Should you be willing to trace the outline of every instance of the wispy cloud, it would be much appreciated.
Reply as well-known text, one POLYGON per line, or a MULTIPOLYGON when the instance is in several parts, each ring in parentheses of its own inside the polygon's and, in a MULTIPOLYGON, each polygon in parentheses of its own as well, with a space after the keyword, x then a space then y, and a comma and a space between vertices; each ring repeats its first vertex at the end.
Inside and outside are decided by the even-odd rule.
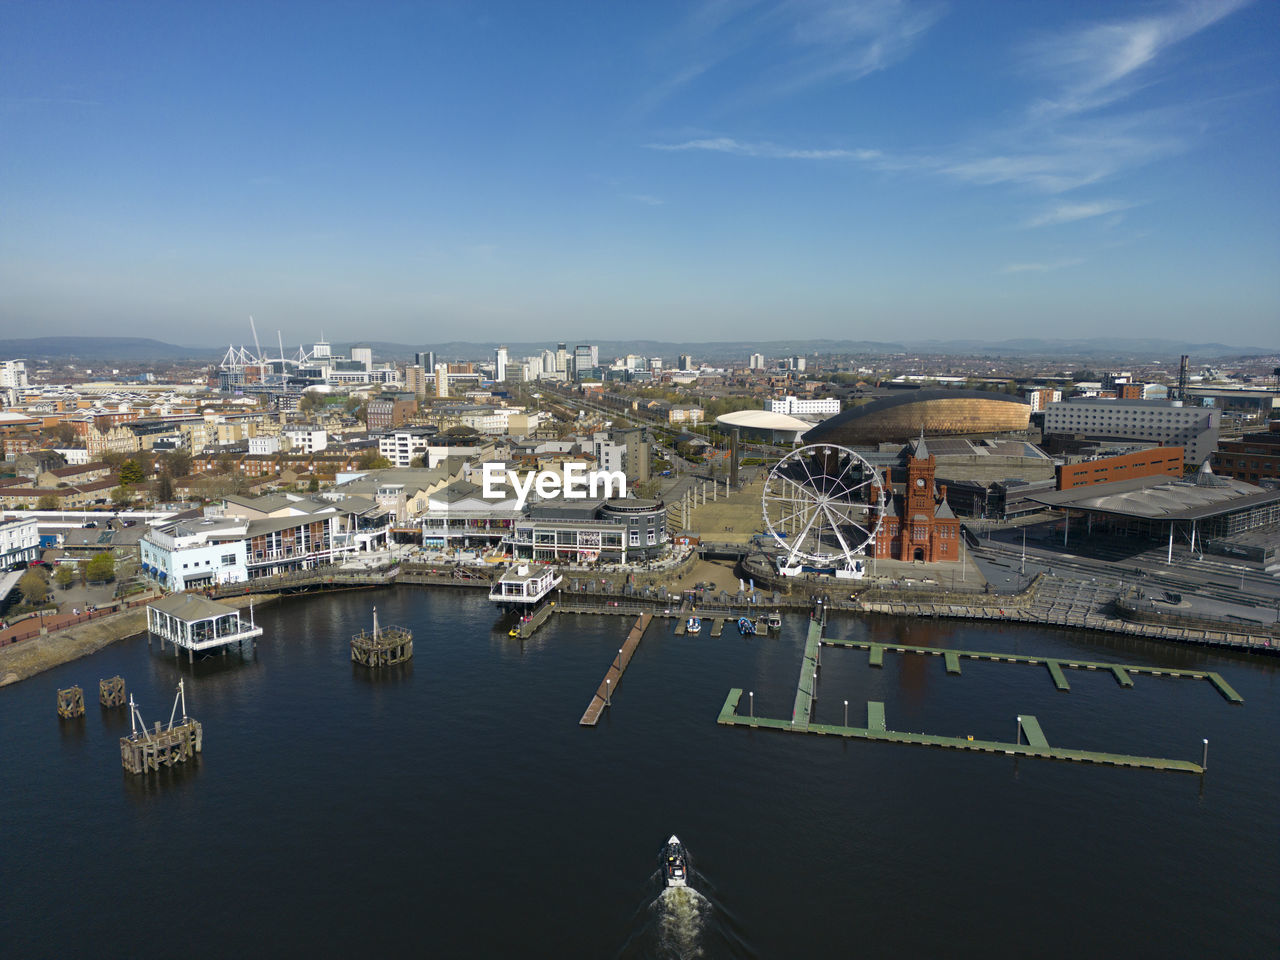
POLYGON ((725 137, 690 140, 678 143, 652 143, 645 145, 650 149, 675 152, 684 151, 696 151, 717 152, 743 156, 776 159, 872 161, 881 157, 880 151, 864 149, 810 149, 786 147, 768 142, 747 142, 725 137))
POLYGON ((1104 216, 1129 209, 1134 204, 1124 201, 1101 200, 1092 202, 1059 204, 1028 220, 1023 226, 1033 228, 1063 224, 1104 216))
POLYGON ((752 60, 754 81, 735 85, 735 106, 791 96, 822 83, 852 81, 887 68, 907 56, 919 38, 942 17, 942 3, 913 0, 704 0, 671 32, 656 54, 666 75, 639 98, 639 111, 647 112, 741 57, 752 60))
POLYGON ((998 271, 1002 274, 1039 273, 1049 272, 1076 266, 1084 262, 1083 258, 1077 257, 1073 258, 1065 258, 1051 261, 1008 263, 998 271))
POLYGON ((1151 81, 1144 76, 1167 49, 1211 26, 1253 0, 1186 0, 1141 18, 1093 23, 1075 31, 1036 40, 1022 52, 1029 69, 1056 82, 1058 89, 1053 95, 1034 102, 1032 109, 1036 114, 1067 115, 1092 110, 1121 100, 1151 81))
POLYGON ((660 206, 665 205, 666 201, 660 198, 646 194, 625 194, 620 195, 625 199, 649 206, 660 206))

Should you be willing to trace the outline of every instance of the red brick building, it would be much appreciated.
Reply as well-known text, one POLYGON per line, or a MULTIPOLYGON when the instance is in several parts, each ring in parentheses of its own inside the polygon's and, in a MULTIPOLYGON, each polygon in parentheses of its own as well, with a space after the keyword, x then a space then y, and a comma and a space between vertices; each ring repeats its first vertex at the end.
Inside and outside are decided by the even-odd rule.
POLYGON ((928 452, 923 435, 907 465, 907 480, 904 494, 893 494, 890 472, 885 472, 885 489, 890 492, 886 505, 886 513, 874 546, 874 556, 879 559, 936 562, 958 561, 960 557, 960 523, 946 503, 946 488, 935 486, 936 457, 928 452))
POLYGON ((1058 490, 1147 476, 1166 475, 1177 478, 1183 475, 1184 448, 1180 446, 1155 448, 1117 456, 1058 466, 1056 470, 1058 490))

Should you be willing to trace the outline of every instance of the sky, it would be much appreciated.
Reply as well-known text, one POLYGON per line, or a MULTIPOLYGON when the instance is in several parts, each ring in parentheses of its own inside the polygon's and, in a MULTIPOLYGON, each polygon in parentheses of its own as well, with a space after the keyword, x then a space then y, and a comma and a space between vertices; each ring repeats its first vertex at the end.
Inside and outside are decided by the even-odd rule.
POLYGON ((679 2, 165 2, 11 2, 0 5, 0 336, 137 335, 195 346, 247 342, 251 314, 265 342, 363 339, 431 343, 649 338, 683 341, 819 338, 873 340, 1148 337, 1280 346, 1280 4, 1272 0, 991 2, 784 0, 679 2))

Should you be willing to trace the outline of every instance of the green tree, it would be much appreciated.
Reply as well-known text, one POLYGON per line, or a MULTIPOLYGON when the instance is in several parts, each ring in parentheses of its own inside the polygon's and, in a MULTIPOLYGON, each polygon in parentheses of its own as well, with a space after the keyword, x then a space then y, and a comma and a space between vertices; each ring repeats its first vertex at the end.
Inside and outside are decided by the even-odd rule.
POLYGON ((114 578, 115 572, 115 556, 110 550, 95 556, 84 563, 84 575, 86 580, 95 582, 102 581, 108 581, 114 578))
POLYGON ((357 468, 361 470, 375 470, 392 468, 393 464, 388 459, 384 457, 375 449, 371 449, 362 454, 357 463, 357 468))
POLYGON ((18 584, 18 588, 27 604, 32 605, 42 604, 48 600, 49 594, 49 584, 43 573, 37 568, 30 568, 21 577, 18 584))
POLYGON ((52 494, 44 494, 38 500, 36 510, 49 511, 58 510, 58 498, 52 494))
POLYGON ((168 473, 161 473, 157 481, 156 488, 156 499, 162 502, 170 502, 173 498, 173 486, 172 479, 168 473))
POLYGON ((310 479, 307 486, 308 492, 318 492, 320 488, 319 479, 313 475, 310 479))
POLYGON ((121 464, 119 476, 121 486, 140 483, 145 480, 145 475, 142 465, 136 460, 130 459, 121 464))
POLYGON ((69 588, 76 579, 77 573, 73 564, 67 563, 58 564, 54 578, 57 584, 64 590, 69 588))
POLYGON ((126 485, 121 484, 111 491, 111 499, 113 504, 119 507, 129 504, 133 499, 133 491, 126 485))

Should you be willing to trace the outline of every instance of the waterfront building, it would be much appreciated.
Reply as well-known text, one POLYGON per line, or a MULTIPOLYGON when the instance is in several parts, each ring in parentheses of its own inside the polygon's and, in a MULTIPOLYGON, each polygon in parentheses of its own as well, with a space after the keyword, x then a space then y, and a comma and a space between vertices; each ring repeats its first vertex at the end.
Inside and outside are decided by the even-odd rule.
POLYGON ((8 569, 18 562, 29 563, 39 558, 40 550, 40 537, 37 527, 37 519, 33 517, 17 517, 0 520, 0 569, 8 569))
MULTIPOLYGON (((946 502, 946 486, 935 486, 936 457, 930 453, 922 435, 906 467, 906 482, 904 494, 886 497, 886 512, 872 549, 876 558, 927 562, 958 561, 960 557, 960 523, 946 502)), ((891 471, 885 470, 885 490, 892 491, 891 471)))
POLYGON ((142 573, 169 590, 177 592, 195 588, 246 581, 249 577, 247 558, 247 536, 250 520, 238 518, 202 518, 178 521, 149 529, 139 541, 142 573))
POLYGON ((505 542, 514 558, 550 562, 584 563, 593 562, 639 562, 662 555, 669 547, 666 525, 666 506, 660 501, 629 498, 591 501, 548 501, 532 506, 527 516, 514 521, 510 537, 505 542))
POLYGON ((1063 490, 1084 486, 1097 485, 1136 477, 1165 476, 1179 478, 1183 475, 1184 451, 1180 446, 1168 447, 1156 447, 1111 457, 1102 457, 1074 463, 1058 465, 1056 469, 1056 489, 1063 490))

